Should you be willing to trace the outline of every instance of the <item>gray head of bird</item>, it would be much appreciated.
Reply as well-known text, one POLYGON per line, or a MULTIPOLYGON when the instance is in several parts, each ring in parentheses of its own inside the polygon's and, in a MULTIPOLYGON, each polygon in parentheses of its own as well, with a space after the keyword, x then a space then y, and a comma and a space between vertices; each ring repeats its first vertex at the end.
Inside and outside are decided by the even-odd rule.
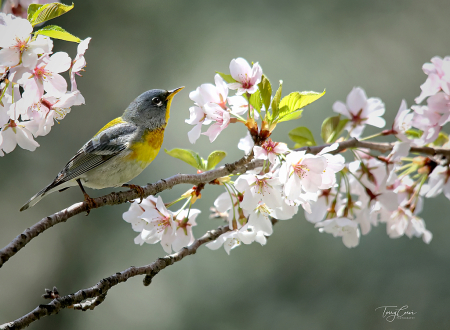
POLYGON ((129 105, 122 116, 122 119, 128 122, 131 122, 141 127, 145 127, 150 129, 154 129, 167 126, 166 125, 170 115, 170 108, 173 97, 184 88, 185 86, 170 90, 153 89, 145 92, 140 95, 134 100, 129 105))

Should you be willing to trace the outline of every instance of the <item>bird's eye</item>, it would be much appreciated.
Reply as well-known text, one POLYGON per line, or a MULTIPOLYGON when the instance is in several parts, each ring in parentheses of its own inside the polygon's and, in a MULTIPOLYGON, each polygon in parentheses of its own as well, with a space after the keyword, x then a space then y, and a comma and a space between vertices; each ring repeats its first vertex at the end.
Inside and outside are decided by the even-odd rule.
POLYGON ((154 105, 161 106, 162 104, 162 102, 160 98, 156 97, 154 97, 153 99, 152 97, 152 102, 154 105))

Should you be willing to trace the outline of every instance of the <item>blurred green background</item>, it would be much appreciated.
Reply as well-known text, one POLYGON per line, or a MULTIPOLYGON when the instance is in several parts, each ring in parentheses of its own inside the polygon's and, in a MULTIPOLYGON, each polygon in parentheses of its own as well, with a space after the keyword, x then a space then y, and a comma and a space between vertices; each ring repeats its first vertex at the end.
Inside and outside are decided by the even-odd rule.
MULTIPOLYGON (((227 72, 230 60, 241 56, 250 61, 258 61, 271 81, 283 80, 285 92, 303 90, 328 91, 323 98, 307 108, 299 121, 281 124, 273 138, 286 142, 288 130, 301 125, 308 126, 320 142, 319 127, 324 118, 332 115, 332 103, 344 99, 353 86, 362 86, 369 96, 379 96, 386 104, 388 123, 392 122, 403 97, 411 105, 425 79, 421 66, 434 55, 449 55, 449 3, 443 0, 413 1, 323 1, 136 1, 77 0, 73 11, 53 22, 81 38, 93 37, 86 55, 88 66, 78 85, 86 100, 86 105, 77 107, 45 137, 37 138, 41 146, 34 153, 19 149, 0 159, 0 181, 2 186, 0 243, 2 247, 27 227, 44 217, 81 200, 82 196, 77 188, 51 195, 23 214, 17 211, 30 197, 50 182, 76 151, 106 122, 120 115, 132 99, 147 89, 187 87, 175 98, 163 148, 193 148, 206 157, 212 150, 221 149, 229 153, 225 161, 231 162, 243 155, 235 146, 245 132, 243 125, 231 125, 212 145, 203 135, 194 147, 188 142, 187 133, 192 127, 184 123, 191 105, 188 94, 200 84, 213 81, 215 71, 227 72)), ((443 197, 426 201, 423 217, 434 236, 429 246, 420 239, 388 239, 384 225, 378 226, 353 249, 347 249, 340 239, 319 232, 299 214, 292 220, 279 223, 265 247, 255 244, 234 249, 229 257, 223 250, 213 251, 203 247, 197 253, 158 274, 150 287, 143 287, 141 278, 134 278, 112 289, 103 304, 88 313, 66 310, 32 324, 33 329, 314 329, 450 329, 449 238, 450 224, 448 220, 449 201, 443 197), (385 305, 407 306, 416 313, 415 319, 387 322, 375 308, 385 305)), ((165 254, 160 245, 135 246, 133 240, 136 234, 121 217, 128 205, 93 210, 89 217, 80 215, 43 233, 0 269, 0 324, 18 318, 45 301, 39 296, 54 285, 65 295, 96 284, 99 280, 127 267, 147 264, 165 254)), ((179 173, 193 173, 192 168, 162 152, 149 168, 132 182, 141 185, 179 173)), ((196 206, 203 210, 194 233, 197 237, 222 223, 208 218, 208 208, 222 191, 221 187, 208 187, 196 206)), ((174 199, 191 187, 187 185, 162 193, 165 202, 174 199)), ((54 51, 65 50, 74 58, 77 45, 56 41, 54 51)), ((112 190, 90 191, 91 196, 99 196, 112 190)))

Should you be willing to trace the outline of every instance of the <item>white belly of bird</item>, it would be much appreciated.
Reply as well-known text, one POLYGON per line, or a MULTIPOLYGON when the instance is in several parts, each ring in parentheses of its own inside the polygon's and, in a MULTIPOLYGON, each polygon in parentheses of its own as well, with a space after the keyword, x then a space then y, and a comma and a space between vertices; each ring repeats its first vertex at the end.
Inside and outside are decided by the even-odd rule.
POLYGON ((125 183, 127 183, 141 173, 146 166, 144 166, 138 161, 131 161, 122 158, 129 156, 126 152, 124 155, 118 155, 102 165, 87 172, 79 177, 83 185, 83 186, 95 189, 101 189, 109 187, 118 187, 125 183))

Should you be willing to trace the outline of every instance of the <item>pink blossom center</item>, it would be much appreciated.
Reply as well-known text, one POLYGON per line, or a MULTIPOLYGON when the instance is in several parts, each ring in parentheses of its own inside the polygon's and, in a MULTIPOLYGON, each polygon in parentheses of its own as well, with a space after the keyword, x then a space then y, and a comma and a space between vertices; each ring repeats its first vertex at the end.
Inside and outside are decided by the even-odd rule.
POLYGON ((270 186, 265 178, 261 179, 256 178, 255 184, 256 190, 257 193, 262 194, 268 188, 266 187, 270 187, 270 186))
POLYGON ((302 178, 303 178, 307 175, 310 170, 306 165, 302 164, 301 165, 299 161, 297 164, 293 164, 292 166, 293 168, 293 172, 298 176, 302 178))
POLYGON ((240 76, 242 85, 242 88, 246 89, 250 89, 253 85, 251 82, 251 79, 246 73, 245 76, 243 75, 240 76))
POLYGON ((220 101, 221 102, 217 103, 221 108, 225 110, 227 109, 226 104, 226 98, 225 101, 222 95, 223 94, 219 94, 220 101))
POLYGON ((276 148, 279 143, 272 141, 269 137, 269 139, 265 141, 261 147, 268 153, 274 153, 274 149, 276 148))
POLYGON ((45 79, 45 76, 51 76, 51 73, 49 71, 45 70, 45 65, 43 66, 35 67, 33 71, 34 76, 40 80, 45 79))
POLYGON ((163 217, 158 219, 157 232, 159 233, 163 232, 166 228, 171 226, 170 219, 170 217, 163 217))
POLYGON ((18 49, 20 52, 21 54, 27 48, 28 42, 28 38, 25 40, 21 40, 20 38, 16 37, 16 43, 13 47, 18 49))
POLYGON ((361 117, 363 109, 360 109, 356 115, 351 112, 350 111, 351 118, 352 116, 351 121, 352 121, 354 126, 362 125, 365 120, 366 122, 367 118, 363 118, 361 117))

